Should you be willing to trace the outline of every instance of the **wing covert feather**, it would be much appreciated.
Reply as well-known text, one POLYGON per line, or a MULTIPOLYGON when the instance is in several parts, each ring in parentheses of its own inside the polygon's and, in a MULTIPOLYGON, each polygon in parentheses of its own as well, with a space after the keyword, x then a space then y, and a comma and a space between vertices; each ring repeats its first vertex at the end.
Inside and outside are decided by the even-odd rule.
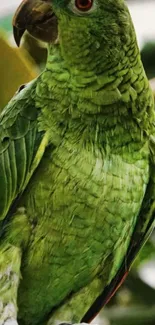
MULTIPOLYGON (((14 97, 2 112, 0 116, 0 220, 2 221, 7 214, 13 202, 24 189, 26 185, 25 184, 28 174, 32 175, 31 168, 32 164, 44 136, 43 133, 38 131, 38 125, 37 118, 40 110, 35 107, 35 97, 36 79, 30 83, 21 91, 16 95, 14 97)), ((40 157, 41 160, 42 155, 40 157)))

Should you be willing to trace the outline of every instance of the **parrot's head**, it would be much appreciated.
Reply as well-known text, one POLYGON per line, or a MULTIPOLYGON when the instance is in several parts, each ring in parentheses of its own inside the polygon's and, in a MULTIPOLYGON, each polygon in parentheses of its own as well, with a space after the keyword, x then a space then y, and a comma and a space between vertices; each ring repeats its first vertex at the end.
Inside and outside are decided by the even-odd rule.
POLYGON ((16 12, 14 16, 13 23, 14 35, 17 45, 19 45, 22 36, 26 29, 32 36, 49 43, 60 43, 63 56, 70 60, 74 61, 79 56, 88 56, 90 52, 95 58, 97 53, 101 56, 104 48, 105 57, 110 54, 112 57, 119 55, 122 47, 122 43, 128 43, 132 28, 131 19, 124 0, 23 0, 16 12))

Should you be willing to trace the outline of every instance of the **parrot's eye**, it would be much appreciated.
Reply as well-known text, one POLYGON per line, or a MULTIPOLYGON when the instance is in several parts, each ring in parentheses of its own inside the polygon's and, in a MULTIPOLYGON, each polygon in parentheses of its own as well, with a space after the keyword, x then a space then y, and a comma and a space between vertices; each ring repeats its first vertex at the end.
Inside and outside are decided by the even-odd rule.
POLYGON ((78 10, 85 12, 85 11, 89 11, 91 8, 93 4, 93 0, 75 0, 75 5, 78 10))
POLYGON ((96 9, 96 4, 95 0, 71 0, 68 6, 69 9, 77 15, 81 16, 85 15, 90 14, 96 9))

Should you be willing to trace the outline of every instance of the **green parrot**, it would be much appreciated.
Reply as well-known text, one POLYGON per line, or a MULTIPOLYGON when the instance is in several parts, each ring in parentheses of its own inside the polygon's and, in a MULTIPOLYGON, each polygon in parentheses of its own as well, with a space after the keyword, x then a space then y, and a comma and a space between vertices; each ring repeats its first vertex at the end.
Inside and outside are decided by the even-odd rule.
POLYGON ((15 39, 18 45, 25 29, 32 35, 48 43, 48 57, 46 67, 39 77, 28 84, 21 87, 0 115, 0 325, 45 325, 89 323, 112 296, 125 278, 136 255, 147 239, 153 227, 155 211, 155 123, 154 100, 141 60, 131 17, 124 0, 24 0, 18 8, 13 21, 15 39))

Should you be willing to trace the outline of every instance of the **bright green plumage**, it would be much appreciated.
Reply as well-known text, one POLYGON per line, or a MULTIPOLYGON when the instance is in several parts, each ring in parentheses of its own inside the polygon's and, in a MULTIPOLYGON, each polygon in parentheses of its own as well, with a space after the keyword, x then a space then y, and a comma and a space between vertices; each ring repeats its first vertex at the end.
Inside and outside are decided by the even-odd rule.
POLYGON ((17 319, 21 325, 32 325, 55 324, 56 320, 70 322, 90 321, 98 309, 94 307, 90 308, 98 297, 105 303, 114 291, 150 232, 154 213, 154 126, 155 120, 153 96, 142 65, 130 16, 123 0, 108 0, 94 1, 92 9, 88 12, 79 13, 72 2, 62 2, 54 0, 52 4, 54 12, 58 19, 59 39, 55 44, 50 44, 46 69, 40 76, 17 94, 1 114, 0 127, 0 178, 1 182, 0 205, 1 226, 0 263, 0 300, 3 304, 0 320, 17 319), (15 314, 18 306, 18 316, 15 314))

